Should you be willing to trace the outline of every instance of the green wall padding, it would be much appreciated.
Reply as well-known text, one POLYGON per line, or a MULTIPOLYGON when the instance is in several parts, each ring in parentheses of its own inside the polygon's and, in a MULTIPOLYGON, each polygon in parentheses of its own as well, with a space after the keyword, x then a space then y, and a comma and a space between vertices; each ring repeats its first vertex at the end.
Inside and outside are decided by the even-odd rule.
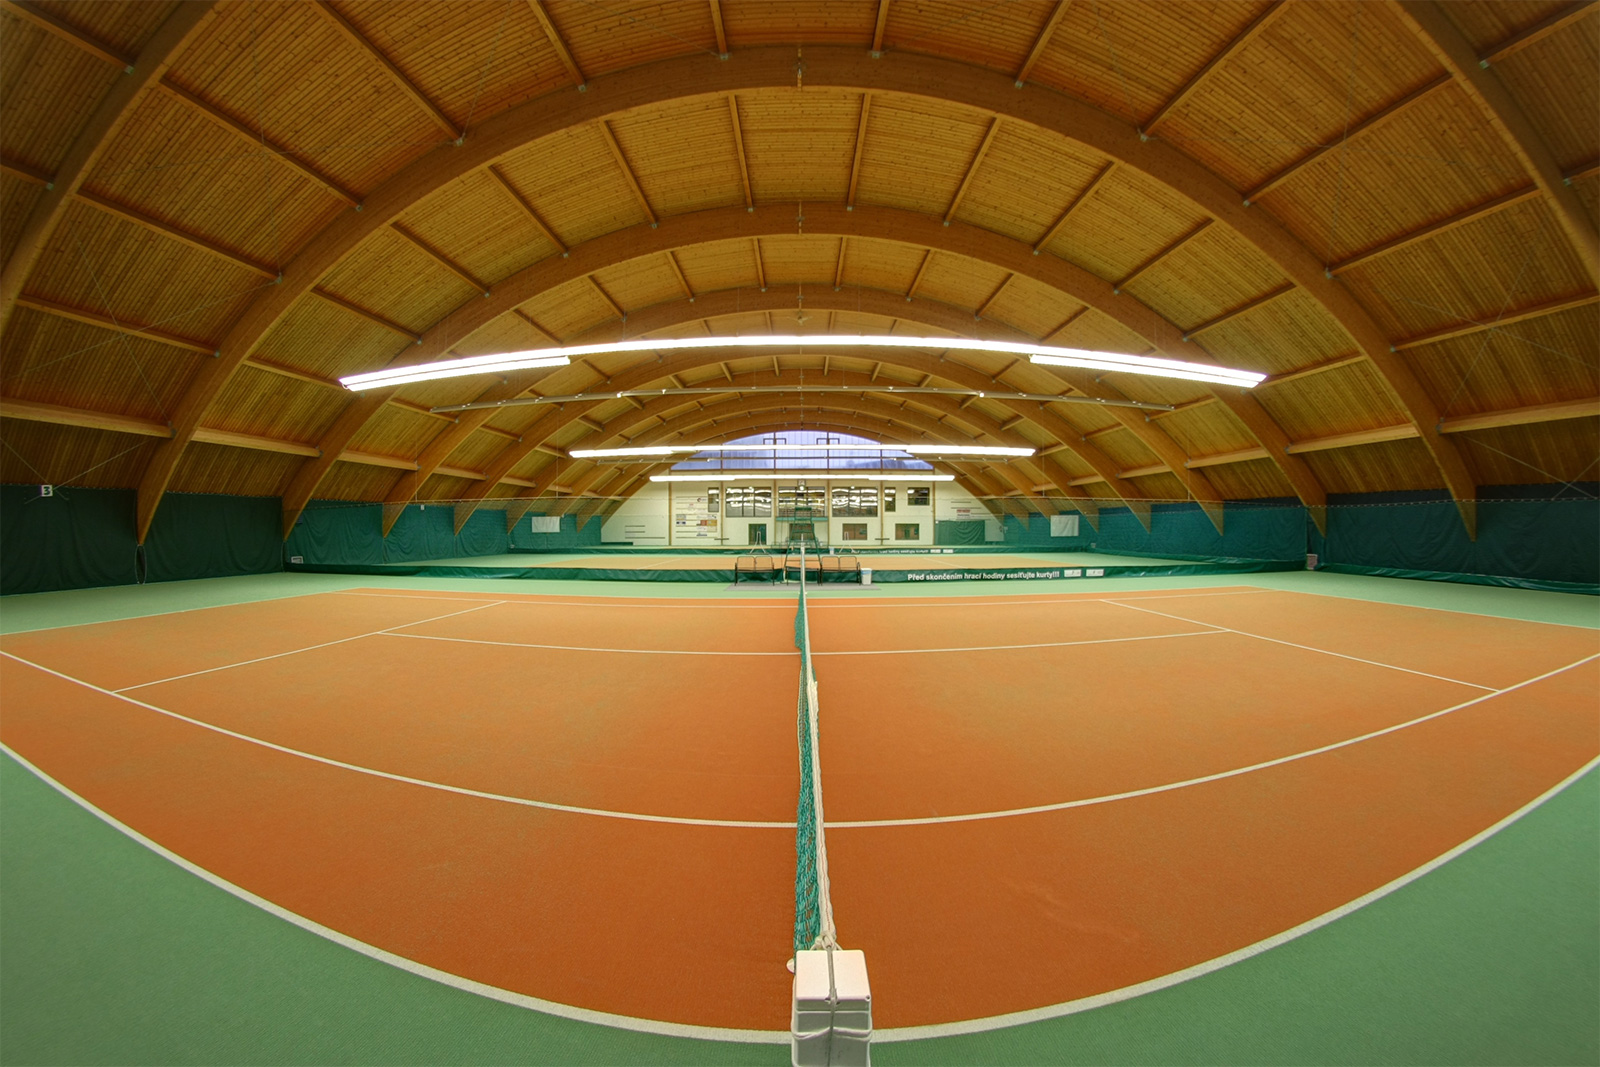
POLYGON ((0 594, 26 593, 78 588, 136 583, 135 491, 118 489, 59 488, 52 497, 40 497, 38 485, 0 485, 0 594))
POLYGON ((985 533, 986 523, 981 520, 937 520, 934 525, 934 545, 981 545, 985 543, 985 533))
POLYGON ((1095 551, 1196 559, 1294 560, 1305 556, 1305 509, 1298 504, 1242 503, 1224 504, 1223 531, 1220 535, 1211 520, 1196 503, 1158 504, 1152 507, 1151 528, 1147 532, 1135 516, 1125 508, 1102 509, 1099 529, 1088 546, 1095 551))
MULTIPOLYGON (((136 492, 123 489, 58 488, 54 496, 41 498, 35 485, 0 486, 0 594, 131 584, 141 581, 136 536, 136 492)), ((282 570, 279 499, 200 494, 168 493, 163 497, 146 542, 143 580, 155 582, 264 573, 282 570)))
POLYGON ((1593 585, 1600 582, 1600 499, 1576 495, 1553 496, 1561 487, 1537 486, 1529 487, 1486 487, 1479 492, 1477 540, 1469 540, 1456 507, 1443 493, 1378 494, 1330 498, 1327 538, 1311 538, 1324 562, 1357 569, 1424 572, 1406 576, 1478 575, 1593 585))
POLYGON ((276 497, 239 497, 203 494, 166 493, 158 508, 145 544, 147 581, 182 580, 274 572, 282 569, 281 534, 281 500, 276 497))
POLYGON ((382 536, 383 505, 334 501, 314 501, 302 514, 283 549, 285 558, 300 557, 306 565, 375 565, 503 554, 509 550, 504 511, 480 508, 471 515, 458 536, 454 531, 454 509, 449 506, 409 506, 398 516, 388 538, 382 536))
POLYGON ((1050 520, 1048 516, 1033 514, 1028 516, 1026 524, 1017 516, 1007 514, 1004 519, 1003 527, 1005 544, 1012 547, 1040 550, 1079 551, 1086 550, 1096 533, 1080 514, 1079 523, 1079 535, 1072 537, 1052 537, 1050 531, 1050 520))
POLYGON ((600 545, 603 522, 601 518, 591 518, 581 531, 578 527, 578 516, 570 514, 561 516, 560 533, 532 533, 530 516, 526 515, 519 519, 510 535, 510 550, 515 551, 560 551, 600 545))

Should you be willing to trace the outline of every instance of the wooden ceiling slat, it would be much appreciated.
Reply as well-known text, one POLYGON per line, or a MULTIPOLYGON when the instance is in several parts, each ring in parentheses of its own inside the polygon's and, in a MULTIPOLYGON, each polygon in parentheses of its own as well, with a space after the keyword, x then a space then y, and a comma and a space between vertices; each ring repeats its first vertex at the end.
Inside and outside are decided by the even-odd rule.
POLYGON ((1091 195, 1117 168, 1114 160, 1103 165, 1091 180, 1069 203, 1061 214, 1045 233, 1033 246, 1033 252, 1036 256, 1055 239, 1074 214, 1088 199, 1091 195))
POLYGON ((0 157, 0 172, 35 185, 51 188, 54 180, 53 175, 43 170, 15 160, 0 157))
POLYGON ((1336 139, 1329 140, 1261 182, 1244 194, 1244 203, 1249 205, 1316 162, 1347 145, 1349 141, 1377 128, 1404 111, 1452 84, 1453 80, 1449 73, 1437 77, 1347 127, 1336 139))
MULTIPOLYGON (((851 164, 846 204, 851 208, 855 204, 871 105, 872 93, 863 93, 861 99, 860 112, 851 164)), ((886 8, 888 0, 882 0, 886 8)))
POLYGON ((340 33, 344 38, 373 59, 384 72, 388 79, 419 107, 429 118, 459 144, 465 133, 443 111, 436 102, 431 99, 381 50, 327 0, 316 0, 316 8, 340 33))
POLYGON ((1569 185, 1573 182, 1582 179, 1600 175, 1600 158, 1591 158, 1585 162, 1574 166, 1563 172, 1563 181, 1569 185))
POLYGON ((629 161, 618 143, 609 123, 601 119, 596 126, 634 196, 649 221, 654 225, 659 221, 656 214, 643 190, 629 161))
POLYGON ((76 321, 135 336, 139 336, 210 356, 217 350, 214 344, 181 336, 155 327, 118 319, 112 316, 75 307, 40 297, 23 294, 16 299, 17 306, 29 308, 76 321))
POLYGON ((1001 127, 1001 119, 997 116, 992 121, 970 162, 964 176, 944 214, 944 222, 947 226, 955 216, 996 136, 1001 127))
POLYGON ((880 58, 883 52, 884 42, 889 10, 890 0, 878 0, 877 10, 870 52, 873 58, 880 58))
POLYGON ((587 79, 576 63, 560 33, 553 22, 543 0, 527 0, 551 46, 574 83, 582 91, 586 86, 587 79))
POLYGON ((1471 222, 1503 209, 1543 195, 1536 186, 1530 186, 1473 206, 1439 221, 1390 239, 1364 251, 1356 253, 1328 266, 1329 273, 1335 275, 1471 222))
POLYGON ((321 287, 317 287, 312 290, 313 294, 324 300, 413 341, 421 341, 421 335, 378 313, 337 295, 321 287))
POLYGON ((1258 37, 1284 8, 1287 0, 1273 0, 1270 4, 1208 61, 1144 122, 1140 131, 1142 137, 1146 137, 1194 94, 1212 73, 1258 37))
POLYGON ((260 130, 253 130, 245 123, 180 85, 170 77, 163 77, 156 86, 174 98, 181 101, 205 118, 255 148, 264 150, 271 157, 352 206, 360 204, 362 198, 339 182, 303 160, 286 147, 268 139, 260 130))
POLYGON ((1296 286, 1291 282, 1194 326, 1185 328, 1183 334, 1185 342, 1195 335, 1231 321, 1266 305, 1295 290, 1296 286))
POLYGON ((320 386, 343 393, 347 392, 342 384, 335 380, 301 370, 273 361, 252 356, 246 359, 244 365, 276 375, 320 386))
POLYGON ((731 94, 727 97, 735 151, 740 173, 743 194, 747 209, 753 210, 754 204, 747 157, 739 111, 737 94, 731 94))
POLYGON ((1475 320, 1395 341, 1393 347, 1397 350, 1405 350, 1494 329, 1530 319, 1537 318, 1571 309, 1590 305, 1600 302, 1600 294, 1589 293, 1505 311, 1497 315, 1493 321, 1485 322, 1475 320))
POLYGON ((80 189, 74 194, 76 199, 108 213, 201 251, 234 264, 267 279, 276 279, 281 274, 277 268, 261 263, 182 228, 162 221, 132 207, 88 191, 80 189))
POLYGON ((1600 3, 1595 0, 1579 0, 1524 29, 1478 52, 1479 62, 1486 66, 1500 61, 1574 22, 1600 9, 1600 3))
POLYGON ((1203 233, 1216 220, 1206 219, 1189 231, 1162 248, 1114 284, 1113 292, 1119 295, 1123 290, 1181 248, 1191 240, 1203 233))
POLYGON ((717 45, 717 52, 720 59, 728 59, 730 55, 720 0, 709 0, 710 14, 717 45))
POLYGON ((568 247, 544 220, 533 206, 512 184, 497 165, 492 165, 486 168, 488 172, 524 212, 534 224, 562 255, 567 255, 569 251, 568 247))
POLYGON ((1051 12, 1036 38, 1032 47, 1015 75, 1015 87, 1019 89, 1023 87, 1070 6, 1072 0, 1057 0, 1051 12))
POLYGON ((474 289, 486 296, 491 292, 490 286, 480 280, 453 259, 398 221, 391 224, 391 229, 474 289))
POLYGON ((56 17, 36 4, 25 0, 0 0, 0 10, 5 10, 41 28, 60 39, 87 53, 116 66, 123 68, 125 73, 131 73, 136 63, 136 58, 56 17))

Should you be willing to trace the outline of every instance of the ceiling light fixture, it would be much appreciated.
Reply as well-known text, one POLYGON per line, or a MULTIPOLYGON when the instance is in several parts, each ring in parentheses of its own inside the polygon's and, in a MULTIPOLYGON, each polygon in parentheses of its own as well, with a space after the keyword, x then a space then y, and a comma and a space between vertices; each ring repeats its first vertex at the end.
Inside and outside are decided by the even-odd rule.
POLYGON ((974 351, 1029 357, 1034 363, 1077 367, 1091 370, 1159 376, 1251 388, 1265 378, 1264 374, 1156 357, 1065 348, 1029 343, 917 336, 814 334, 725 336, 628 341, 504 353, 386 369, 340 378, 341 384, 354 391, 455 377, 566 365, 576 358, 626 352, 659 353, 673 351, 724 349, 848 347, 974 351))
POLYGON ((899 451, 917 455, 963 455, 1027 457, 1034 454, 1034 449, 993 446, 922 444, 739 444, 684 446, 643 446, 600 449, 573 449, 566 454, 574 459, 657 457, 678 454, 694 454, 702 452, 761 452, 772 453, 804 450, 838 452, 843 451, 865 451, 870 452, 899 451))
POLYGON ((816 470, 783 472, 745 471, 712 472, 692 474, 665 474, 649 476, 651 482, 719 482, 752 480, 765 481, 780 479, 840 481, 844 480, 882 482, 906 482, 921 483, 954 481, 956 476, 948 474, 879 474, 842 469, 838 470, 816 470))

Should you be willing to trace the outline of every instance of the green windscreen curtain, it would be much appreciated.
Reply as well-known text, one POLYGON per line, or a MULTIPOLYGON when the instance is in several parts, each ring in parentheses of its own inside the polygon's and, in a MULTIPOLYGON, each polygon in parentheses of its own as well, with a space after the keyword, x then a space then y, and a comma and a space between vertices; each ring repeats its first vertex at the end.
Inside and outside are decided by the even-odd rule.
POLYGON ((939 545, 985 545, 985 531, 986 523, 981 520, 937 520, 934 525, 934 544, 939 545))
POLYGON ((167 493, 158 508, 145 545, 147 582, 265 573, 282 569, 281 502, 279 498, 251 498, 214 495, 167 493))
POLYGON ((1150 530, 1146 531, 1135 515, 1124 507, 1101 510, 1099 531, 1089 539, 1089 549, 1101 552, 1201 560, 1247 559, 1281 561, 1299 559, 1305 555, 1305 509, 1296 503, 1249 502, 1224 504, 1222 530, 1220 534, 1209 516, 1195 503, 1153 505, 1150 530))
POLYGON ((135 583, 138 579, 136 567, 135 498, 134 490, 58 488, 53 496, 41 498, 38 485, 0 485, 0 595, 135 583))
POLYGON ((5 594, 239 575, 281 570, 280 499, 173 493, 164 495, 145 544, 143 574, 140 569, 135 524, 135 490, 58 487, 51 497, 40 497, 38 486, 0 485, 0 592, 5 594))
POLYGON ((382 537, 383 504, 316 500, 303 511, 282 551, 291 562, 298 556, 303 564, 332 565, 373 565, 504 554, 509 550, 504 511, 478 508, 468 519, 458 536, 454 529, 454 509, 449 506, 408 505, 397 517, 388 537, 382 537))

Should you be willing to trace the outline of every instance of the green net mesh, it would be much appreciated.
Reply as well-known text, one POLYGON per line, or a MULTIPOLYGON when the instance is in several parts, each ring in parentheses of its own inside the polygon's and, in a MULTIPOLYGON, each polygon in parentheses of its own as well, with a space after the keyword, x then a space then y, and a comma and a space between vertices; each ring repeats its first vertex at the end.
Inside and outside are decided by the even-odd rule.
POLYGON ((817 714, 816 683, 812 665, 803 561, 802 557, 800 594, 795 620, 794 642, 801 655, 799 693, 797 704, 797 737, 799 749, 800 785, 797 809, 794 950, 799 951, 833 944, 834 938, 827 879, 827 862, 822 826, 821 794, 817 747, 817 714))

